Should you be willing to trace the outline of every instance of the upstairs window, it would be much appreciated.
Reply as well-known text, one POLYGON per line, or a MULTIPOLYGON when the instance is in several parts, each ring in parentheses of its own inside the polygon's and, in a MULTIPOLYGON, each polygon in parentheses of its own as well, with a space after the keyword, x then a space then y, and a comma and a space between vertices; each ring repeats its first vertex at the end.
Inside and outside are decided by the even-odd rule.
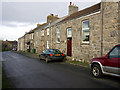
POLYGON ((49 28, 47 28, 47 35, 49 35, 49 28))
POLYGON ((44 30, 41 31, 41 36, 44 36, 44 30))
POLYGON ((86 20, 82 22, 82 42, 85 43, 89 43, 89 20, 86 20))
POLYGON ((67 37, 72 37, 72 28, 68 28, 67 31, 67 37))
POLYGON ((32 40, 33 38, 33 32, 32 34, 32 40))
POLYGON ((49 49, 49 41, 47 41, 47 49, 49 49))
POLYGON ((60 43, 60 30, 61 29, 57 28, 57 43, 60 43))

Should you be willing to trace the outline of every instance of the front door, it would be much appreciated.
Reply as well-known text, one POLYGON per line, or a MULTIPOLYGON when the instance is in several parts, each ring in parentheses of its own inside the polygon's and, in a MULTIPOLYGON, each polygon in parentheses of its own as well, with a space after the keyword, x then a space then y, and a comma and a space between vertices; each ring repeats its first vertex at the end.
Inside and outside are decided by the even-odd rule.
POLYGON ((67 56, 72 56, 72 38, 68 38, 70 39, 67 39, 67 56))

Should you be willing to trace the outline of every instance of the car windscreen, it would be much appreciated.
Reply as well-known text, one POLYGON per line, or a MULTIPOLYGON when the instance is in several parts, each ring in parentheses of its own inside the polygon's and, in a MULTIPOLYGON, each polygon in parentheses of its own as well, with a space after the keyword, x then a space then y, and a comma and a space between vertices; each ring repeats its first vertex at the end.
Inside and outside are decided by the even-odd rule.
POLYGON ((48 52, 55 53, 61 53, 59 50, 55 49, 51 49, 47 51, 50 51, 48 52))

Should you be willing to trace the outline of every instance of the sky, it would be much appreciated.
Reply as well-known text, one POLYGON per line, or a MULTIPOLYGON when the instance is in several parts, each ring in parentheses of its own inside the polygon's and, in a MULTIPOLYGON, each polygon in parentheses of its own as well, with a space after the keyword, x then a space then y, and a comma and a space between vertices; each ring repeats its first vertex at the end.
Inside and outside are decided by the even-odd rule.
POLYGON ((81 10, 84 9, 100 2, 100 0, 89 0, 89 3, 88 0, 55 0, 57 1, 51 0, 32 0, 0 0, 0 22, 0 40, 11 40, 9 41, 17 40, 18 42, 18 38, 23 36, 24 34, 32 29, 34 29, 37 25, 37 23, 41 24, 47 21, 47 16, 50 14, 58 15, 58 17, 62 17, 68 15, 68 7, 70 2, 74 3, 74 5, 78 6, 80 11, 81 10))

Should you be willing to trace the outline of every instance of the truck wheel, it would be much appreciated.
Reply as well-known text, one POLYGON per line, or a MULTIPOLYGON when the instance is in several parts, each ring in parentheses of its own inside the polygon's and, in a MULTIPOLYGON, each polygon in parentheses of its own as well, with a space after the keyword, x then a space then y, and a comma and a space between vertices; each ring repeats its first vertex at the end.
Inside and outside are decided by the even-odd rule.
POLYGON ((102 71, 99 65, 95 64, 92 66, 92 75, 97 78, 103 77, 102 76, 102 71))

